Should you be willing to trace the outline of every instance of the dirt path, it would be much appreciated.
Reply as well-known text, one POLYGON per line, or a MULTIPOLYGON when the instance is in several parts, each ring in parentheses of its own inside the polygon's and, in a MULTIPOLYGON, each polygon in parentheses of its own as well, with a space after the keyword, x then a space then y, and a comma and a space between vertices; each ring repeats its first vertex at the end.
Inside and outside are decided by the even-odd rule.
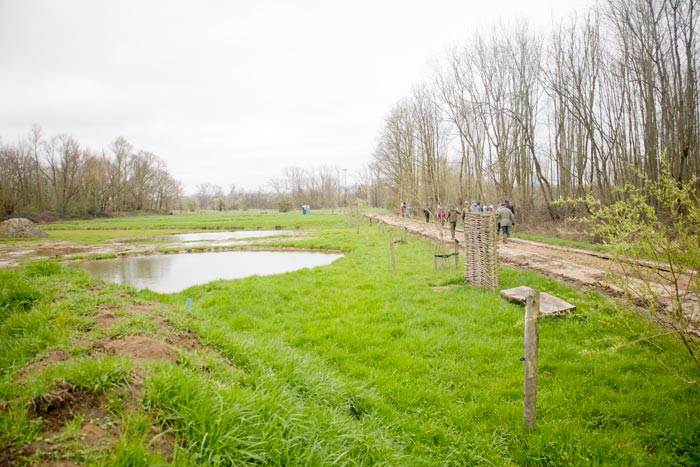
MULTIPOLYGON (((568 283, 577 287, 589 287, 607 294, 618 296, 623 292, 613 279, 615 275, 619 276, 628 274, 630 268, 620 264, 610 256, 602 253, 552 245, 522 239, 512 238, 505 244, 498 241, 498 252, 500 264, 516 269, 536 271, 546 276, 568 283)), ((449 229, 441 229, 436 224, 388 215, 370 214, 369 217, 393 226, 404 227, 408 233, 437 242, 450 241, 449 229)), ((664 268, 652 268, 650 264, 642 264, 635 268, 649 275, 647 282, 654 291, 661 296, 661 302, 670 303, 670 298, 673 291, 673 282, 669 280, 670 272, 664 268)), ((700 310, 696 294, 687 294, 685 307, 690 313, 695 321, 700 321, 700 310)), ((680 284, 686 288, 693 278, 685 276, 680 278, 680 284)), ((630 279, 633 288, 638 286, 642 291, 645 284, 634 279, 630 279)), ((464 232, 458 232, 458 240, 463 242, 464 232)))

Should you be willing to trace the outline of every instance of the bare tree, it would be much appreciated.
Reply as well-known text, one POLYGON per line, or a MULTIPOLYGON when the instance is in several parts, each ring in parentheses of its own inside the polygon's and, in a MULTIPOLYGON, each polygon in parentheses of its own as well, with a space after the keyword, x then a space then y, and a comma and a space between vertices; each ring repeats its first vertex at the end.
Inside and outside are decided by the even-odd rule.
POLYGON ((415 146, 416 136, 415 122, 412 116, 412 103, 407 100, 403 100, 394 107, 386 118, 385 123, 373 156, 372 166, 388 183, 394 193, 396 204, 407 200, 412 202, 418 198, 419 174, 420 169, 417 151, 415 146))
POLYGON ((214 185, 209 182, 197 185, 196 199, 199 209, 210 210, 222 210, 221 205, 217 202, 217 198, 223 200, 224 196, 223 190, 219 185, 214 185))
POLYGON ((456 129, 459 151, 458 195, 459 200, 470 199, 485 199, 484 178, 484 157, 486 134, 486 127, 483 123, 484 119, 479 117, 482 111, 478 81, 474 74, 474 57, 472 48, 468 46, 457 49, 452 49, 446 59, 443 67, 434 69, 434 81, 440 96, 438 103, 447 119, 456 129))
POLYGON ((433 207, 446 201, 446 191, 444 183, 446 166, 445 147, 445 133, 440 110, 436 103, 436 97, 432 89, 427 86, 414 88, 412 112, 411 116, 413 120, 416 152, 418 156, 418 180, 417 192, 418 198, 413 201, 433 207))
POLYGON ((133 153, 133 146, 124 138, 120 136, 111 144, 112 157, 108 175, 108 188, 112 209, 119 210, 125 210, 127 207, 127 186, 129 165, 129 161, 133 153))
POLYGON ((20 169, 19 156, 18 152, 15 148, 0 146, 0 206, 3 215, 10 215, 14 213, 20 203, 20 184, 18 176, 20 169))
POLYGON ((52 139, 51 150, 45 153, 48 167, 50 190, 58 212, 64 214, 71 210, 74 199, 78 197, 80 190, 81 173, 85 162, 85 155, 79 144, 73 137, 66 135, 60 135, 52 139))

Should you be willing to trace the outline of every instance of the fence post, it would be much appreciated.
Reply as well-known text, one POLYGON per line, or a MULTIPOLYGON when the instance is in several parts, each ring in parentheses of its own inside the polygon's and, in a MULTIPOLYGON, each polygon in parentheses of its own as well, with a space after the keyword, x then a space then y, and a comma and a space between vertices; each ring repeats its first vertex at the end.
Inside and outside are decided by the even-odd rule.
POLYGON ((527 427, 534 430, 536 423, 536 406, 538 375, 538 354, 539 334, 538 325, 539 317, 540 291, 533 291, 527 294, 526 301, 525 334, 524 338, 525 342, 525 375, 524 394, 524 422, 527 427))
POLYGON ((392 266, 392 272, 395 273, 396 271, 394 244, 394 240, 393 229, 392 231, 391 229, 389 238, 390 242, 390 247, 392 266))
POLYGON ((458 246, 459 242, 455 239, 454 243, 454 247, 455 267, 458 271, 459 267, 459 259, 458 252, 459 254, 458 246))

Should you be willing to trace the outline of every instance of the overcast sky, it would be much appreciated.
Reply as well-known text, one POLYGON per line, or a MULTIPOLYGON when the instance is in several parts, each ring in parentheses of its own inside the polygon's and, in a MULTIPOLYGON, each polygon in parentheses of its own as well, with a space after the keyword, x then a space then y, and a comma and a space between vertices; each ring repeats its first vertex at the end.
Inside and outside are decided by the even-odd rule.
POLYGON ((0 136, 5 144, 13 144, 29 133, 33 124, 39 124, 47 135, 68 134, 95 151, 106 150, 115 138, 123 135, 136 149, 153 152, 166 162, 170 172, 192 194, 198 185, 207 182, 229 189, 231 185, 250 190, 265 187, 270 179, 282 177, 283 167, 315 168, 325 165, 348 170, 348 177, 369 163, 385 116, 398 100, 411 95, 411 86, 426 80, 429 61, 499 20, 508 21, 520 16, 544 31, 556 18, 565 17, 589 3, 584 0, 349 0, 213 0, 207 1, 131 0, 0 0, 0 136))

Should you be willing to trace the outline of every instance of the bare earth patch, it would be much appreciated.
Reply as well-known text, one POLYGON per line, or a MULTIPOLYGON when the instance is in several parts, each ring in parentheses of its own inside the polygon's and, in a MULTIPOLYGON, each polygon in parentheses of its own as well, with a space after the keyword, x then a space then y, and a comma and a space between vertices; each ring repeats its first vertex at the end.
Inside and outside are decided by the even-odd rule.
POLYGON ((160 340, 146 336, 127 336, 119 340, 102 339, 95 341, 93 345, 95 349, 102 350, 108 353, 145 360, 164 360, 176 362, 178 353, 176 347, 160 340))
POLYGON ((129 317, 122 315, 117 315, 109 311, 105 310, 95 310, 93 313, 96 318, 95 327, 101 330, 105 331, 109 331, 113 327, 124 322, 128 321, 129 317))
POLYGON ((67 352, 60 350, 50 350, 45 358, 39 361, 30 364, 19 370, 16 374, 17 377, 21 377, 25 375, 40 371, 55 364, 55 363, 63 361, 69 358, 69 354, 67 352))
POLYGON ((57 434, 65 425, 67 421, 77 416, 82 416, 86 419, 93 419, 104 418, 107 414, 103 399, 91 392, 65 381, 59 383, 56 388, 41 396, 35 398, 31 405, 33 416, 42 418, 44 431, 49 434, 57 434))
POLYGON ((106 404, 106 398, 74 385, 68 382, 59 382, 56 387, 45 394, 37 397, 30 403, 30 415, 42 420, 41 438, 37 441, 30 443, 19 448, 7 447, 0 448, 0 466, 27 465, 58 466, 66 467, 79 465, 68 459, 67 445, 75 439, 66 439, 61 436, 63 430, 72 419, 79 417, 86 420, 78 433, 78 441, 92 448, 98 447, 107 448, 115 438, 93 422, 107 417, 106 404), (26 463, 28 458, 32 459, 31 464, 26 463))
MULTIPOLYGON (((30 416, 42 420, 40 440, 20 447, 0 445, 0 466, 30 465, 61 466, 73 466, 78 465, 68 458, 77 443, 88 449, 109 449, 117 443, 121 435, 119 423, 111 420, 107 408, 108 401, 107 396, 99 396, 64 380, 47 393, 36 397, 30 404, 30 416), (78 416, 83 421, 76 432, 66 435, 67 424, 78 416)), ((156 303, 143 303, 116 307, 110 306, 93 309, 96 328, 105 331, 135 316, 144 316, 158 327, 159 336, 130 335, 117 339, 104 338, 98 339, 75 340, 74 342, 93 351, 118 355, 141 361, 163 360, 176 363, 180 351, 195 351, 208 353, 235 371, 235 366, 213 349, 201 343, 196 335, 189 331, 180 331, 165 320, 158 312, 169 309, 167 305, 156 303)), ((140 402, 143 391, 143 382, 148 374, 148 365, 137 365, 128 384, 121 389, 120 398, 126 410, 135 411, 142 410, 140 402)), ((168 462, 172 461, 176 441, 172 433, 163 431, 155 424, 151 429, 149 447, 151 451, 161 454, 168 462)), ((46 357, 19 370, 15 377, 23 377, 40 372, 53 365, 71 358, 70 353, 55 349, 49 351, 46 357)))

